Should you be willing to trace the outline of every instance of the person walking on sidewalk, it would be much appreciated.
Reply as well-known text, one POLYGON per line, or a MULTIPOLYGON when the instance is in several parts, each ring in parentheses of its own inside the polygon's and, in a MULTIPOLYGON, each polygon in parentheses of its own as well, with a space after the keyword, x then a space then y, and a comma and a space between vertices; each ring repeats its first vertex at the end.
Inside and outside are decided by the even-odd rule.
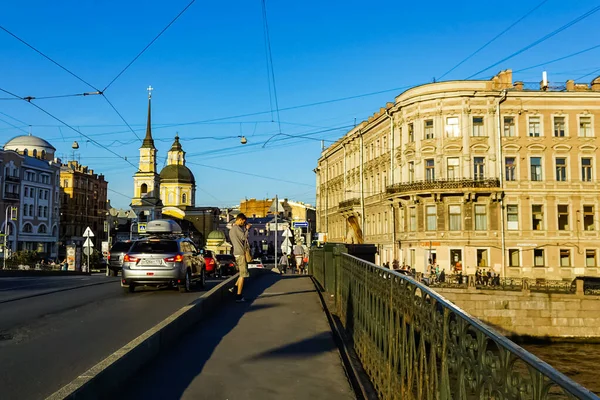
POLYGON ((233 255, 235 256, 239 271, 239 276, 236 285, 237 289, 236 302, 244 302, 245 300, 242 294, 244 281, 245 278, 249 277, 249 274, 247 266, 246 253, 250 251, 249 245, 245 228, 247 217, 242 213, 237 215, 235 222, 231 228, 230 233, 230 239, 233 246, 233 255))
POLYGON ((303 268, 304 248, 299 242, 294 246, 293 251, 295 257, 297 269, 297 273, 300 274, 303 268))
POLYGON ((281 257, 279 261, 279 264, 281 268, 281 273, 282 275, 285 274, 288 267, 288 257, 284 252, 281 257))

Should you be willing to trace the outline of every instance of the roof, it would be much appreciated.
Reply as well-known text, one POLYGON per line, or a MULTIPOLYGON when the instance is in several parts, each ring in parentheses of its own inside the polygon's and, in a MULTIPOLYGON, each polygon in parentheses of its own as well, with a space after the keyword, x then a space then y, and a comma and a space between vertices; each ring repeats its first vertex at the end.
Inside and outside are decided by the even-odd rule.
POLYGON ((219 230, 214 230, 210 232, 207 237, 207 240, 223 240, 226 238, 225 233, 219 230))
POLYGON ((151 99, 149 96, 148 104, 148 108, 147 125, 146 134, 144 140, 143 140, 141 148, 155 148, 151 130, 151 99))
POLYGON ((56 150, 50 143, 43 139, 39 137, 31 135, 21 135, 13 138, 6 143, 3 150, 16 150, 31 149, 36 148, 46 150, 46 152, 53 152, 56 150))
POLYGON ((182 148, 181 144, 179 141, 179 136, 177 135, 176 134, 175 139, 169 151, 183 151, 182 148))
POLYGON ((165 166, 160 173, 161 182, 170 183, 168 182, 189 183, 195 184, 195 179, 193 173, 184 165, 173 165, 175 164, 165 166))

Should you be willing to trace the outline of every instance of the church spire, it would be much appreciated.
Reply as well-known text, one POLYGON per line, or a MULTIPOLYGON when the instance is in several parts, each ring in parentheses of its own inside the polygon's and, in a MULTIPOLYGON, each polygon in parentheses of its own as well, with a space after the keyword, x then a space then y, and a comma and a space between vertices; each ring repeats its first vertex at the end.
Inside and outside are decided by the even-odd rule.
POLYGON ((144 139, 142 144, 142 148, 155 148, 151 130, 151 94, 152 90, 155 90, 150 86, 147 88, 148 92, 148 109, 147 124, 146 135, 144 139))

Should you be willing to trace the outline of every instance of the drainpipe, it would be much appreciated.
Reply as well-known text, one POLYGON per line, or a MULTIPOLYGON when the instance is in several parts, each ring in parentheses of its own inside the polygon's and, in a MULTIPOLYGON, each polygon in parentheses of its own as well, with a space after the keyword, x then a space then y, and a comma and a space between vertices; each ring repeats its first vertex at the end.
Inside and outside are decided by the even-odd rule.
POLYGON ((501 249, 502 253, 501 257, 502 267, 502 276, 506 278, 506 252, 505 235, 504 188, 504 178, 503 176, 504 172, 502 146, 502 125, 500 105, 507 99, 507 90, 505 89, 501 92, 501 96, 498 101, 496 109, 497 119, 497 132, 498 162, 500 194, 501 231, 501 249))
POLYGON ((392 115, 389 111, 390 110, 386 110, 386 115, 389 117, 390 121, 390 178, 389 185, 393 185, 394 183, 394 127, 392 115))
POLYGON ((365 222, 365 216, 364 193, 364 170, 363 163, 364 159, 363 140, 363 135, 361 130, 359 130, 360 146, 360 192, 361 198, 360 196, 361 210, 361 225, 363 232, 363 236, 366 231, 365 222))

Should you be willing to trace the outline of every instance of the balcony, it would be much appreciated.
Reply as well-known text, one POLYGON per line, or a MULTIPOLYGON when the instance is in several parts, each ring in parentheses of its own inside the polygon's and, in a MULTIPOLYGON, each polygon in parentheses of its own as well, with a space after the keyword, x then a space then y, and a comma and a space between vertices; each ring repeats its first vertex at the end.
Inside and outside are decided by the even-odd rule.
POLYGON ((463 179, 443 180, 421 181, 417 181, 410 183, 401 183, 388 186, 386 189, 387 194, 396 194, 410 192, 433 191, 454 191, 464 189, 481 189, 500 188, 500 184, 499 179, 493 178, 487 179, 463 179))
POLYGON ((18 176, 7 175, 4 177, 6 182, 17 182, 17 183, 21 181, 20 177, 18 176))
POLYGON ((339 203, 339 207, 340 211, 342 209, 351 208, 354 206, 360 206, 361 202, 360 203, 360 198, 351 198, 353 199, 346 200, 339 203))
POLYGON ((19 200, 19 193, 11 192, 6 192, 5 190, 3 197, 4 199, 11 200, 19 200))

